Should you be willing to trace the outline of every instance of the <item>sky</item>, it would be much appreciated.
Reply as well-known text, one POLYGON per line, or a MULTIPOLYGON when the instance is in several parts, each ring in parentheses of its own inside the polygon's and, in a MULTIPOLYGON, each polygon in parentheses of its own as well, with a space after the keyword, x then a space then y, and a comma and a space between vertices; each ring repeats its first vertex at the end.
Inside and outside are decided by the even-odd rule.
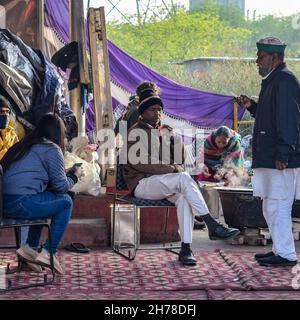
MULTIPOLYGON (((284 15, 289 15, 297 13, 300 13, 300 0, 246 0, 246 15, 249 9, 249 17, 252 18, 253 16, 254 10, 256 10, 256 16, 271 14, 279 16, 284 15)), ((110 2, 107 0, 90 0, 90 7, 97 7, 104 6, 107 15, 107 19, 116 18, 121 17, 117 10, 110 11, 112 7, 111 3, 118 4, 117 7, 122 13, 127 13, 132 14, 136 12, 136 0, 110 0, 110 2)), ((189 6, 189 0, 172 0, 176 3, 179 3, 187 7, 189 6)), ((162 4, 162 0, 151 0, 151 4, 162 4)), ((140 0, 141 6, 149 1, 146 0, 140 0)), ((164 0, 167 5, 172 1, 168 0, 164 0)), ((86 3, 89 0, 85 0, 86 3)))

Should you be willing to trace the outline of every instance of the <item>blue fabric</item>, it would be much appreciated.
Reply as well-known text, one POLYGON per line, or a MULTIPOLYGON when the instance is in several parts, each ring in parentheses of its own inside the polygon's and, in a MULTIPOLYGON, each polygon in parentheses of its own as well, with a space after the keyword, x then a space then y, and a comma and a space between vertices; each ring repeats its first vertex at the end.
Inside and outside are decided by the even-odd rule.
POLYGON ((21 230, 21 245, 27 244, 26 243, 27 239, 29 230, 29 227, 22 227, 21 230))
MULTIPOLYGON (((46 59, 40 50, 33 49, 24 44, 21 39, 4 29, 0 29, 1 37, 1 54, 4 58, 2 62, 6 64, 22 75, 29 83, 32 88, 30 91, 20 88, 22 94, 30 106, 28 110, 24 108, 20 109, 11 98, 9 100, 18 115, 22 114, 23 117, 32 124, 35 126, 43 115, 49 112, 54 112, 55 103, 58 93, 58 89, 60 88, 59 77, 54 66, 46 59)), ((3 83, 4 88, 0 90, 2 94, 6 87, 3 83)), ((7 93, 3 95, 7 97, 7 93)))
POLYGON ((49 143, 35 145, 31 149, 25 156, 18 161, 12 164, 5 172, 3 178, 3 193, 13 195, 31 195, 41 193, 50 188, 52 192, 63 194, 70 190, 74 186, 74 181, 66 176, 64 169, 64 158, 61 149, 53 143, 49 142, 49 143))
POLYGON ((35 103, 31 111, 33 120, 34 118, 33 124, 37 124, 40 119, 47 113, 51 112, 55 112, 54 108, 55 104, 55 99, 57 95, 58 89, 60 87, 58 75, 53 66, 48 62, 40 51, 36 50, 36 52, 39 56, 41 60, 44 70, 45 70, 44 75, 44 79, 42 89, 38 93, 35 103))
POLYGON ((129 195, 125 195, 125 196, 118 197, 117 200, 123 201, 126 202, 131 203, 138 207, 175 207, 175 205, 166 199, 158 200, 143 199, 141 198, 133 197, 129 195))
MULTIPOLYGON (((68 223, 71 217, 73 204, 71 198, 67 195, 59 195, 49 192, 44 192, 39 194, 22 196, 4 195, 4 204, 3 208, 5 217, 13 219, 24 219, 33 220, 52 217, 51 225, 51 229, 53 248, 53 253, 56 255, 59 243, 68 225, 68 223)), ((42 226, 30 226, 27 240, 27 244, 32 248, 38 248, 41 234, 42 226)), ((48 239, 43 247, 49 252, 50 247, 48 239)))
POLYGON ((118 163, 117 167, 116 184, 116 190, 119 191, 128 190, 128 187, 125 180, 123 175, 124 165, 118 163))

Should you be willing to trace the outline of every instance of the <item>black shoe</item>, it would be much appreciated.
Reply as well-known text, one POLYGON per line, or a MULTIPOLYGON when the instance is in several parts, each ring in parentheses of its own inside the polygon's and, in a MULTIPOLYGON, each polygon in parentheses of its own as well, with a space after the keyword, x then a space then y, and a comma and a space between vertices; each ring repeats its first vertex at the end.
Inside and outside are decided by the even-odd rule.
POLYGON ((256 254, 254 255, 254 259, 258 261, 260 259, 270 257, 275 255, 272 251, 270 252, 268 252, 264 254, 263 253, 261 254, 256 254))
POLYGON ((269 267, 275 266, 273 267, 280 266, 294 266, 297 264, 297 260, 293 261, 280 257, 282 256, 277 255, 273 255, 268 257, 259 259, 258 261, 259 265, 269 267))
POLYGON ((194 215, 196 216, 193 218, 199 222, 204 223, 203 218, 202 220, 201 216, 194 215))
POLYGON ((193 254, 189 244, 182 243, 181 249, 179 253, 179 261, 181 261, 184 265, 193 266, 197 264, 197 262, 193 254))
POLYGON ((203 220, 200 218, 202 220, 200 221, 199 219, 196 218, 199 218, 200 217, 195 218, 197 217, 195 215, 194 224, 194 230, 200 230, 205 229, 206 226, 203 220))
POLYGON ((226 240, 234 237, 240 234, 240 232, 238 229, 234 228, 227 228, 224 226, 220 224, 214 229, 214 231, 213 232, 209 234, 209 239, 212 240, 226 240))

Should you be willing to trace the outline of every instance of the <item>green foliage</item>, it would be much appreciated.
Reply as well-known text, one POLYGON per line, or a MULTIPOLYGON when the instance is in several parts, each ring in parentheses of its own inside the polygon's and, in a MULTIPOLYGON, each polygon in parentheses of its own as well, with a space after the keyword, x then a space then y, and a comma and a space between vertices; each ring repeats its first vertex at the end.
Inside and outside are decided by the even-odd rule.
POLYGON ((294 57, 300 54, 300 31, 292 28, 292 20, 295 16, 283 17, 266 16, 254 21, 252 20, 246 21, 240 9, 232 5, 227 7, 217 4, 212 0, 206 0, 201 10, 193 12, 186 12, 182 7, 174 6, 168 9, 163 6, 147 12, 138 18, 137 15, 126 16, 124 21, 114 21, 108 23, 108 34, 111 40, 137 59, 151 67, 159 70, 166 62, 203 56, 254 56, 256 52, 256 41, 261 38, 272 35, 280 38, 288 44, 287 51, 287 56, 294 57))
MULTIPOLYGON (((136 24, 112 22, 108 24, 108 34, 110 39, 135 58, 144 63, 148 66, 160 71, 168 62, 201 56, 220 56, 229 55, 233 52, 237 55, 245 55, 244 48, 250 35, 248 30, 241 28, 234 28, 230 26, 228 22, 220 20, 216 15, 206 12, 202 12, 188 13, 181 9, 178 9, 175 14, 160 20, 155 16, 144 22, 142 26, 136 24)), ((134 16, 131 20, 134 21, 134 16)))
POLYGON ((269 36, 274 36, 279 38, 284 41, 288 45, 286 51, 287 56, 294 57, 300 55, 300 34, 299 30, 293 29, 292 25, 292 21, 295 16, 280 17, 276 17, 269 15, 258 20, 252 21, 248 21, 248 26, 246 27, 252 31, 252 35, 249 40, 249 46, 248 50, 251 54, 255 53, 256 48, 255 44, 257 40, 269 36))

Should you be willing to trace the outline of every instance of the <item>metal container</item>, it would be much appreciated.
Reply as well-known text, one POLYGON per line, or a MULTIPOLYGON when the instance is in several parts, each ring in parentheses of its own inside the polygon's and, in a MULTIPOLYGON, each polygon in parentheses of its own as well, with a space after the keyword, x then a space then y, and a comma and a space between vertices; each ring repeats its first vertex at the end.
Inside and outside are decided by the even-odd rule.
POLYGON ((128 204, 117 204, 115 208, 115 215, 113 211, 113 206, 111 209, 111 241, 113 248, 117 249, 128 248, 135 248, 139 246, 140 225, 139 221, 139 216, 135 211, 135 206, 128 204))
POLYGON ((222 207, 219 194, 215 187, 220 184, 216 183, 206 182, 199 182, 199 187, 203 197, 209 210, 211 215, 217 220, 220 216, 222 212, 222 207))
MULTIPOLYGON (((259 198, 253 196, 253 189, 244 187, 216 187, 215 190, 217 190, 220 196, 224 218, 227 225, 234 227, 259 228, 267 228, 267 224, 263 215, 262 210, 262 200, 259 198)), ((300 218, 300 202, 296 200, 293 206, 292 216, 296 218, 300 218)))
POLYGON ((214 188, 219 192, 220 197, 221 201, 224 218, 226 224, 232 227, 240 227, 255 228, 259 227, 263 228, 267 228, 267 225, 262 213, 262 202, 259 198, 253 197, 253 190, 249 188, 239 188, 219 187, 214 188))

